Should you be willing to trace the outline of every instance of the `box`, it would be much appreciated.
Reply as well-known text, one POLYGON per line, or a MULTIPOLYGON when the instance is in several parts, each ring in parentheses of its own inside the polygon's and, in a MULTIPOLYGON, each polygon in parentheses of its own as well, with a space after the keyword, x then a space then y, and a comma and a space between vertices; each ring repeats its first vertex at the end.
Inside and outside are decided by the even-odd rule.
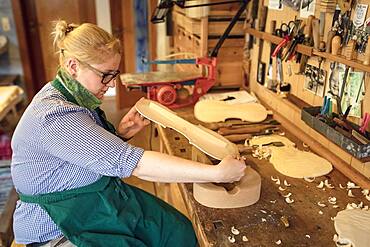
MULTIPOLYGON (((320 112, 321 108, 319 107, 308 107, 302 109, 301 114, 301 118, 306 124, 320 133, 328 139, 340 147, 344 150, 363 162, 370 161, 370 143, 364 144, 358 144, 358 143, 339 132, 335 129, 322 121, 316 117, 320 112)), ((353 129, 357 129, 360 127, 352 123, 350 124, 355 128, 353 129)))

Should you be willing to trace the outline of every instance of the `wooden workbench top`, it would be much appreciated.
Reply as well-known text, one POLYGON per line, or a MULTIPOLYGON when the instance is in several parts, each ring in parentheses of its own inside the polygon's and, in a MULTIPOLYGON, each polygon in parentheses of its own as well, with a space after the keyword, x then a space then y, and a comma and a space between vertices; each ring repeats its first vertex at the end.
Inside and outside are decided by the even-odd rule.
MULTIPOLYGON (((351 190, 356 197, 348 197, 346 189, 340 189, 339 184, 345 186, 349 180, 335 168, 329 175, 316 178, 314 182, 310 183, 302 179, 291 178, 278 173, 267 160, 259 160, 250 156, 246 156, 248 164, 261 175, 262 180, 260 200, 255 204, 247 207, 232 209, 216 209, 203 206, 193 199, 192 184, 180 184, 180 189, 196 231, 201 246, 279 246, 276 242, 281 241, 280 246, 335 246, 333 239, 335 232, 332 218, 341 210, 345 209, 347 204, 352 202, 357 204, 363 201, 365 205, 370 204, 362 194, 360 189, 351 190), (228 236, 232 236, 231 231, 232 225, 239 230, 240 234, 235 236, 236 242, 232 244, 228 240, 228 236), (323 189, 317 188, 318 183, 327 179, 335 188, 327 188, 323 189), (328 201, 328 197, 336 197, 338 208, 334 208, 328 201), (295 202, 291 204, 287 204, 283 195, 292 193, 291 197, 295 202), (289 219, 289 227, 285 227, 280 219, 283 215, 289 219), (282 185, 277 185, 270 177, 279 177, 282 185), (248 242, 242 242, 242 235, 248 238, 248 242), (318 202, 324 203, 327 207, 319 207, 318 202), (292 186, 284 186, 284 179, 292 186), (280 192, 279 186, 287 189, 280 192)), ((173 130, 166 128, 159 131, 170 154, 185 158, 191 159, 191 146, 185 137, 173 130)), ((193 117, 191 107, 176 111, 180 116, 196 124, 200 123, 193 117)), ((286 132, 287 137, 297 143, 298 148, 303 148, 301 142, 294 136, 286 132)))

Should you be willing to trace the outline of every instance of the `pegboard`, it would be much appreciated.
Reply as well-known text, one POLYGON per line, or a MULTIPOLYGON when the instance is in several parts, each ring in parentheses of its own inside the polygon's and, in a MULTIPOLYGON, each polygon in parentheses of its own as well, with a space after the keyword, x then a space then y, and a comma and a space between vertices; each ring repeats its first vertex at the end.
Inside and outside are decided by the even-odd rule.
MULTIPOLYGON (((290 83, 291 87, 290 93, 312 106, 320 106, 323 102, 323 96, 317 95, 305 89, 304 86, 305 76, 301 74, 296 74, 299 70, 299 65, 293 61, 289 62, 283 62, 283 76, 284 82, 290 83), (289 75, 288 71, 291 71, 291 75, 289 75)), ((297 18, 307 22, 307 18, 299 18, 299 12, 284 5, 282 10, 277 10, 269 9, 267 15, 265 32, 270 32, 271 28, 271 21, 276 21, 276 27, 279 28, 282 22, 286 23, 297 18)), ((258 59, 259 41, 257 40, 250 51, 251 72, 249 76, 250 80, 250 87, 252 91, 263 93, 264 90, 268 90, 257 83, 258 59)), ((369 73, 366 73, 365 82, 365 94, 362 103, 362 112, 370 112, 370 77, 369 73)), ((265 40, 261 48, 262 50, 261 62, 266 63, 265 76, 265 80, 269 80, 266 75, 268 68, 270 57, 270 42, 265 40)), ((330 13, 325 13, 324 35, 320 37, 322 41, 327 41, 327 35, 332 25, 332 21, 334 14, 330 13)), ((330 63, 333 62, 327 59, 322 62, 321 67, 326 73, 324 93, 326 92, 325 88, 328 86, 330 73, 330 63)), ((319 62, 317 56, 313 56, 308 59, 308 64, 318 67, 319 62)), ((319 19, 321 10, 320 11, 319 1, 316 0, 315 17, 319 19)), ((273 59, 273 72, 272 77, 276 80, 276 59, 273 59)), ((358 124, 360 123, 360 118, 350 117, 349 120, 358 124)), ((356 2, 370 5, 369 0, 356 1, 356 2)), ((359 54, 357 58, 359 60, 364 60, 363 54, 359 54)), ((370 17, 370 6, 369 7, 367 13, 366 19, 370 17)), ((259 2, 265 6, 268 6, 268 1, 259 2)), ((354 10, 352 10, 352 15, 354 15, 354 10)))

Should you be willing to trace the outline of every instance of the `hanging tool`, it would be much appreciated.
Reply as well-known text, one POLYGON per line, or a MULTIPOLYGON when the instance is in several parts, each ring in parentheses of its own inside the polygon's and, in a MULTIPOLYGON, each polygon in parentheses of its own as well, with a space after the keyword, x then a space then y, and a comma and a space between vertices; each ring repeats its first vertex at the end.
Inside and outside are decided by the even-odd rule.
MULTIPOLYGON (((268 77, 272 80, 273 62, 272 54, 276 46, 275 44, 271 42, 270 47, 270 51, 269 64, 267 73, 268 77)), ((270 33, 276 35, 277 35, 275 31, 276 29, 276 22, 274 19, 270 24, 270 33)), ((370 49, 369 50, 370 52, 370 49)))
POLYGON ((289 45, 288 45, 285 53, 283 54, 282 59, 283 60, 286 62, 292 59, 296 54, 296 48, 298 44, 302 44, 303 43, 305 39, 305 35, 303 33, 304 26, 302 26, 294 36, 292 40, 289 45))
POLYGON ((342 84, 340 92, 340 96, 336 98, 338 113, 341 116, 343 116, 343 113, 341 105, 344 93, 345 88, 347 81, 349 73, 350 66, 346 66, 345 70, 342 84))
MULTIPOLYGON (((265 74, 265 70, 266 64, 261 62, 264 41, 263 40, 262 38, 259 39, 258 52, 258 73, 259 73, 261 77, 260 79, 262 80, 258 80, 263 86, 265 82, 264 80, 265 74)), ((262 32, 266 31, 265 30, 265 26, 267 15, 268 7, 264 6, 263 5, 260 9, 259 17, 258 21, 259 20, 258 30, 262 32)))
POLYGON ((301 22, 301 20, 297 20, 293 21, 290 21, 288 24, 284 23, 281 24, 280 28, 275 30, 276 35, 280 37, 283 37, 282 41, 279 43, 273 52, 272 57, 276 57, 283 47, 287 46, 292 39, 296 33, 298 33, 301 22))
POLYGON ((314 46, 315 49, 319 50, 320 40, 320 23, 319 19, 315 18, 312 21, 312 27, 314 46))

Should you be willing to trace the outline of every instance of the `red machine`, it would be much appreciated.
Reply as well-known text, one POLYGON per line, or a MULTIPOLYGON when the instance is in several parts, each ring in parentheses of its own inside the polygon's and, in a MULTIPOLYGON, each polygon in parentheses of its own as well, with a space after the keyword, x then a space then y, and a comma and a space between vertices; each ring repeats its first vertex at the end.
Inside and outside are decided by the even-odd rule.
MULTIPOLYGON (((216 66, 216 58, 201 58, 191 59, 171 60, 172 64, 177 63, 198 64, 196 65, 206 66, 207 70, 207 75, 203 76, 195 74, 183 72, 158 72, 160 71, 134 74, 123 75, 121 79, 127 87, 133 87, 137 86, 144 87, 144 91, 146 91, 148 99, 154 100, 170 108, 174 109, 183 107, 194 104, 203 95, 215 84, 216 80, 215 74, 216 66), (192 92, 192 94, 185 88, 187 85, 192 92)), ((160 64, 162 61, 154 61, 150 63, 160 64)))
POLYGON ((195 64, 207 67, 207 75, 201 75, 184 72, 162 72, 158 71, 154 72, 131 74, 125 74, 121 76, 122 82, 128 87, 141 87, 147 94, 148 99, 154 100, 170 108, 174 109, 184 107, 196 103, 200 97, 206 93, 216 82, 216 59, 218 52, 224 41, 228 36, 231 30, 239 18, 246 8, 249 0, 228 1, 220 2, 215 2, 189 6, 185 5, 185 0, 161 0, 154 13, 151 19, 152 23, 158 23, 163 22, 168 10, 174 6, 175 4, 182 8, 186 8, 206 6, 222 4, 228 4, 234 2, 240 2, 241 6, 220 38, 208 57, 192 59, 164 60, 152 61, 148 64, 195 64), (191 93, 187 90, 190 89, 191 93))

